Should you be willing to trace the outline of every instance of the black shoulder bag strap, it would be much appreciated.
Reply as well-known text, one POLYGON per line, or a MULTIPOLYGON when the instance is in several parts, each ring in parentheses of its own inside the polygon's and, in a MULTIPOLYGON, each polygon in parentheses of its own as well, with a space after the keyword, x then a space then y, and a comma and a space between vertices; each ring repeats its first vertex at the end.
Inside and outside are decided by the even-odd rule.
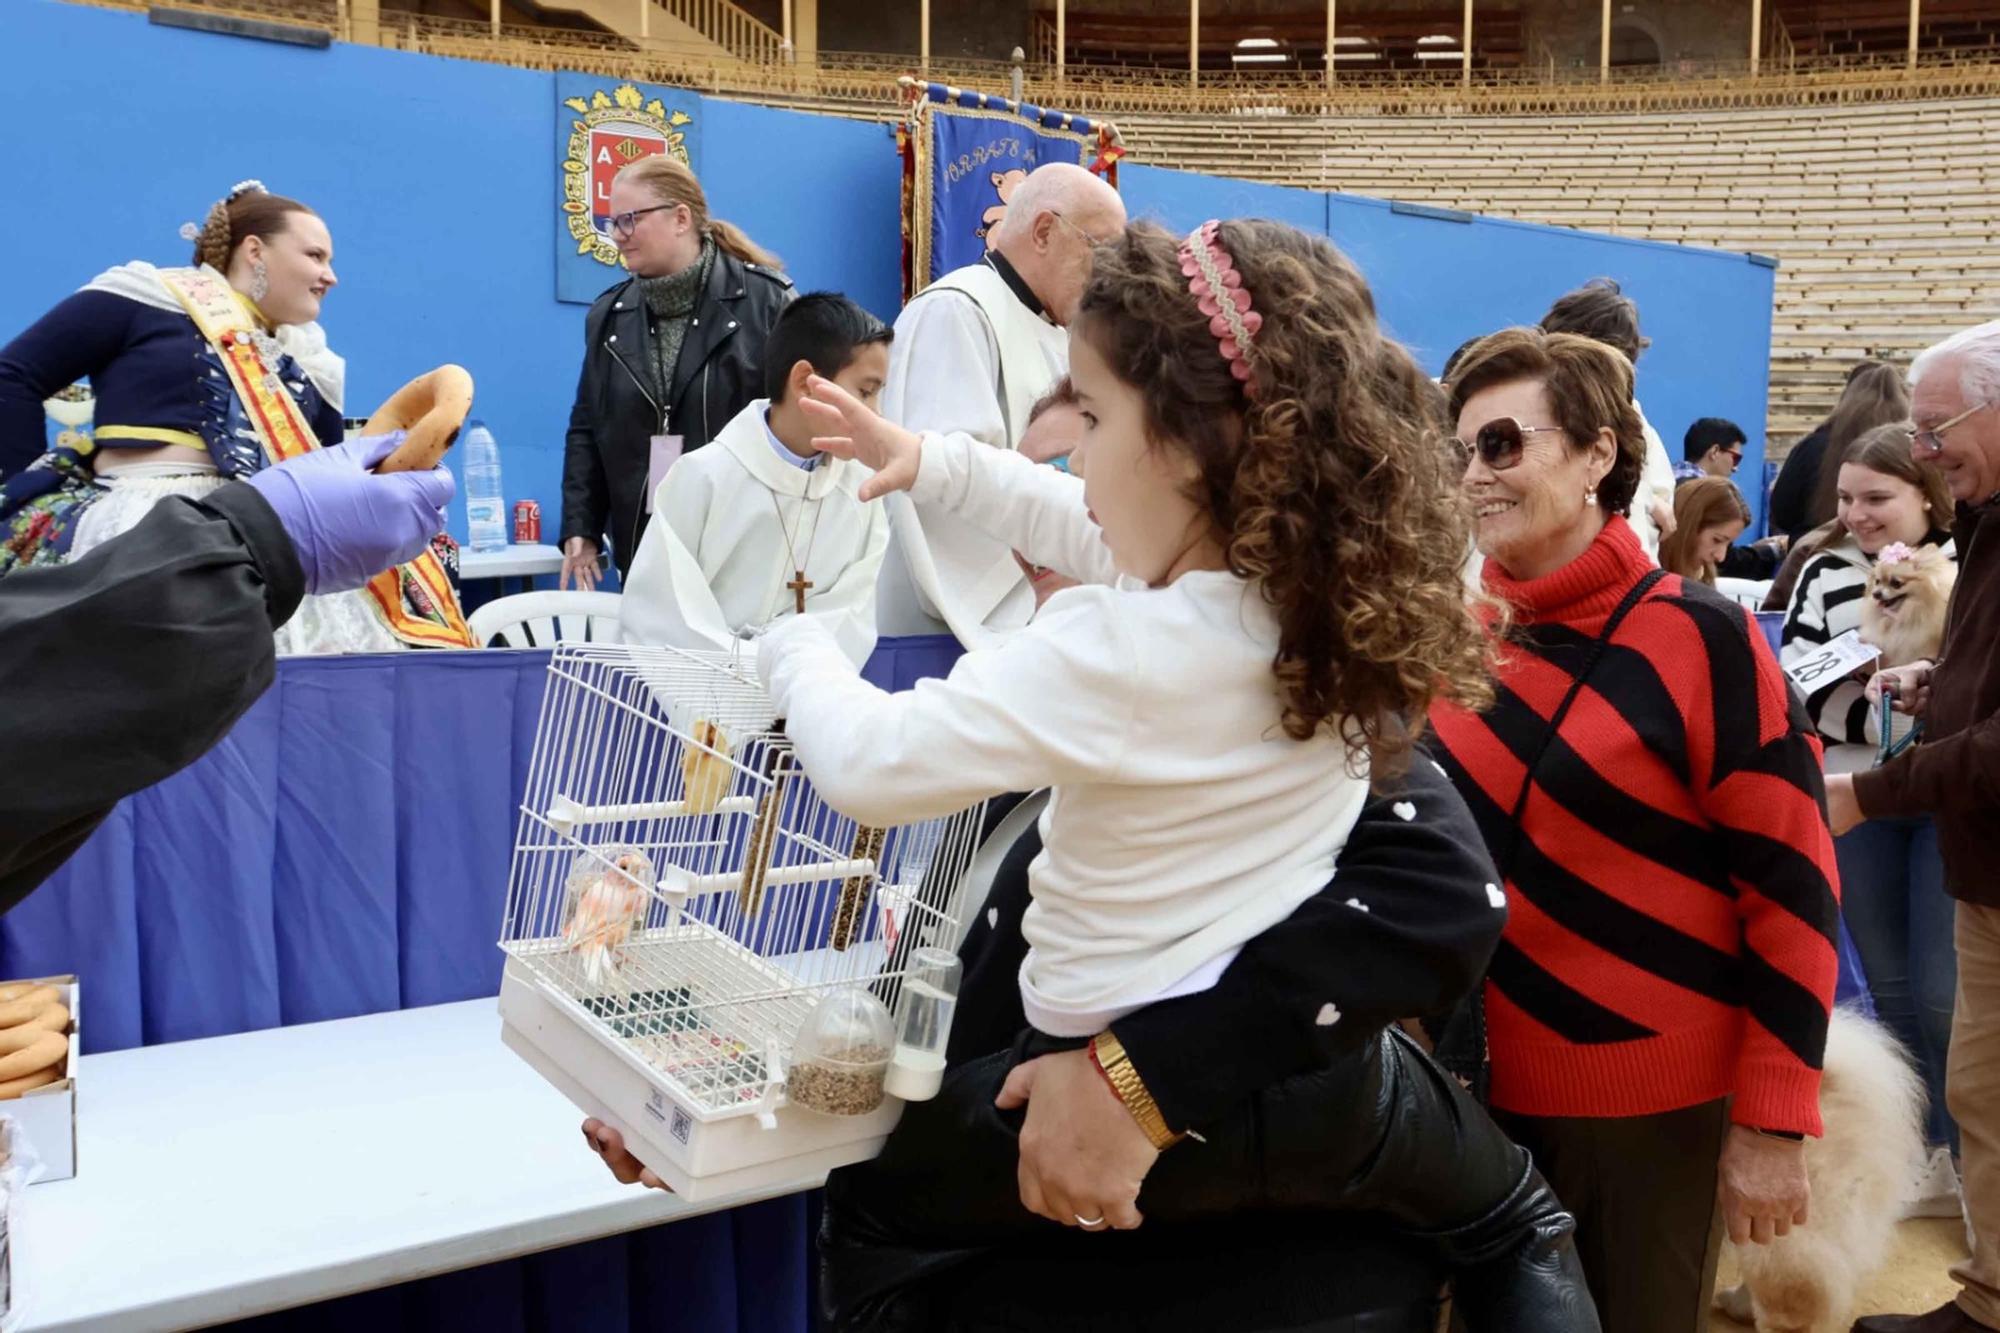
MULTIPOLYGON (((1475 987, 1451 1012, 1438 1022, 1425 1021, 1426 1034, 1432 1039, 1435 1062, 1461 1080, 1476 1099, 1485 1105, 1491 1092, 1483 987, 1475 987)), ((1522 818, 1535 773, 1588 676, 1621 622, 1665 574, 1656 568, 1640 579, 1611 613, 1587 653, 1527 765, 1520 790, 1510 815, 1507 853, 1495 861, 1503 882, 1511 875, 1522 837, 1522 818)))
POLYGON ((1628 592, 1608 617, 1575 673, 1565 694, 1549 721, 1538 745, 1526 766, 1520 790, 1511 812, 1509 823, 1510 833, 1507 854, 1498 867, 1504 880, 1513 873, 1522 838, 1522 821, 1536 772, 1590 674, 1601 658, 1606 646, 1623 620, 1667 573, 1655 567, 1642 577, 1628 592))

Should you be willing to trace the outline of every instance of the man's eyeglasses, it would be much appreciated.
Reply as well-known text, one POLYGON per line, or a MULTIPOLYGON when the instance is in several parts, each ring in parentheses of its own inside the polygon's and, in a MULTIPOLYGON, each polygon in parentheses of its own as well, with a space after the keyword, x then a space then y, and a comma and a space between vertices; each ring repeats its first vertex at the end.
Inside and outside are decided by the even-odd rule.
POLYGON ((1927 458, 1935 458, 1941 453, 1943 446, 1942 435, 1978 412, 1993 405, 1988 401, 1973 406, 1935 427, 1914 430, 1912 434, 1912 454, 1927 458))
POLYGON ((593 224, 598 233, 627 238, 634 232, 639 218, 650 213, 678 208, 679 203, 670 203, 593 218, 593 224))
POLYGON ((1066 217, 1060 211, 1050 210, 1049 215, 1054 218, 1066 228, 1072 232, 1088 246, 1094 246, 1104 243, 1098 238, 1094 237, 1066 217))
POLYGON ((1511 417, 1501 417, 1487 422, 1479 428, 1470 444, 1455 437, 1450 442, 1468 463, 1476 454, 1491 471, 1507 470, 1521 463, 1527 437, 1532 434, 1563 431, 1560 426, 1526 427, 1511 417))

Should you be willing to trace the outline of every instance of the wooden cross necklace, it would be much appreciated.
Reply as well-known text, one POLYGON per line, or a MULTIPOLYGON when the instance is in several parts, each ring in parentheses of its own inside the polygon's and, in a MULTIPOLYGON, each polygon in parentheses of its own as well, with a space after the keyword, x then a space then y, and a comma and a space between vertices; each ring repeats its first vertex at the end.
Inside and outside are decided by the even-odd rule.
MULTIPOLYGON (((825 497, 824 493, 814 504, 814 521, 804 560, 797 558, 795 539, 804 522, 806 495, 801 494, 799 511, 788 530, 777 488, 765 484, 749 464, 740 458, 734 459, 755 484, 764 486, 774 507, 780 533, 786 544, 787 559, 794 569, 794 577, 781 585, 794 593, 795 613, 804 615, 806 592, 816 585, 806 578, 806 567, 817 539, 825 497)), ((809 495, 812 480, 817 471, 817 467, 803 470, 807 482, 806 491, 809 495)))
MULTIPOLYGON (((795 569, 795 576, 783 585, 794 593, 795 613, 803 615, 806 609, 806 593, 816 585, 806 578, 806 567, 809 562, 820 524, 820 512, 824 504, 824 494, 814 504, 814 520, 804 559, 798 559, 794 538, 803 524, 806 506, 804 496, 800 496, 800 506, 791 528, 787 530, 781 502, 775 488, 768 491, 778 518, 780 532, 785 538, 788 560, 795 569)), ((808 492, 814 472, 807 470, 806 475, 808 492)))

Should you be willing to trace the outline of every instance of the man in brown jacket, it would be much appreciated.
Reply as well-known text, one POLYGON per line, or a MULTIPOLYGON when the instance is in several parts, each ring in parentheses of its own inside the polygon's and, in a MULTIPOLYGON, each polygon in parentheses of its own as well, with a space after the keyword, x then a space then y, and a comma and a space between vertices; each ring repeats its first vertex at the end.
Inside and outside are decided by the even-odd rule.
POLYGON ((1949 1105, 1961 1128, 1964 1199, 1973 1253, 1951 1271, 1962 1290, 1954 1301, 1927 1314, 1874 1316, 1857 1321, 1853 1333, 1993 1333, 2000 1328, 2000 409, 2000 320, 1964 331, 1920 353, 1910 368, 1914 456, 1942 468, 1957 504, 1955 533, 1960 569, 1940 660, 1884 671, 1868 686, 1871 701, 1893 683, 1899 707, 1924 719, 1924 742, 1879 769, 1826 780, 1830 819, 1837 835, 1867 818, 1934 815, 1950 894, 1957 900, 1955 933, 1959 973, 1947 1075, 1949 1105))

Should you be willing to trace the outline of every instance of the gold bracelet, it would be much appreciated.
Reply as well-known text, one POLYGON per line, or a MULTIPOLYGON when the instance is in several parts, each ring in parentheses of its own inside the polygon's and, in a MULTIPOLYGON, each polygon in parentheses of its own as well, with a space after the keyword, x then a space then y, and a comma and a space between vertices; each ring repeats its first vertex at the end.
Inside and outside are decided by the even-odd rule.
POLYGON ((1108 1030, 1091 1039, 1090 1048, 1091 1057, 1156 1150, 1163 1151, 1175 1145, 1185 1136, 1170 1129, 1163 1115, 1118 1038, 1108 1030))

